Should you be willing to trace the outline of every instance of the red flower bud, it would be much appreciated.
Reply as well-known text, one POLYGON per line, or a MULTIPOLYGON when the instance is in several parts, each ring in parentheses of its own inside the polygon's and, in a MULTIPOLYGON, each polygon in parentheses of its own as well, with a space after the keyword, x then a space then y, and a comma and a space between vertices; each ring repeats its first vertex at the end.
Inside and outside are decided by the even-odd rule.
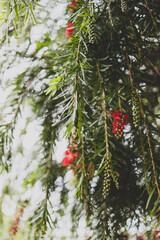
POLYGON ((70 151, 65 151, 65 155, 69 155, 70 153, 70 151))
POLYGON ((111 131, 115 134, 117 131, 118 130, 114 129, 111 131))
POLYGON ((74 159, 76 159, 78 157, 78 153, 73 153, 72 155, 71 153, 71 158, 74 159))
POLYGON ((65 157, 62 162, 61 165, 64 167, 71 164, 72 162, 70 158, 65 157))
POLYGON ((113 123, 113 127, 117 129, 120 127, 115 123, 113 123))

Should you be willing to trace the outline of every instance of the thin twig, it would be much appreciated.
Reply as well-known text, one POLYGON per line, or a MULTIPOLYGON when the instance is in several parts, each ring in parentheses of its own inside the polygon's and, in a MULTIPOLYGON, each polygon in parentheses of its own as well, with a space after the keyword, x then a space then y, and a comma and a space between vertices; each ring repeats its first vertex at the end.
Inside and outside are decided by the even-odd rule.
POLYGON ((156 23, 153 16, 151 11, 148 5, 148 1, 146 0, 144 0, 146 7, 151 17, 153 23, 156 29, 157 29, 156 24, 156 23))
POLYGON ((26 92, 23 92, 20 97, 18 101, 18 104, 13 117, 6 130, 6 133, 11 127, 12 129, 13 124, 14 124, 19 112, 20 106, 22 103, 25 96, 26 92))
POLYGON ((160 76, 160 73, 156 66, 149 60, 149 63, 158 75, 160 76))
POLYGON ((113 25, 114 27, 113 22, 111 13, 110 4, 110 0, 106 0, 107 2, 107 7, 108 11, 109 19, 113 28, 113 25))
POLYGON ((130 61, 127 49, 127 46, 126 49, 126 58, 128 67, 129 73, 130 82, 133 89, 133 82, 131 70, 130 65, 130 61))
POLYGON ((122 113, 122 108, 121 104, 120 93, 119 94, 120 89, 119 84, 117 85, 118 91, 118 98, 119 108, 122 113))

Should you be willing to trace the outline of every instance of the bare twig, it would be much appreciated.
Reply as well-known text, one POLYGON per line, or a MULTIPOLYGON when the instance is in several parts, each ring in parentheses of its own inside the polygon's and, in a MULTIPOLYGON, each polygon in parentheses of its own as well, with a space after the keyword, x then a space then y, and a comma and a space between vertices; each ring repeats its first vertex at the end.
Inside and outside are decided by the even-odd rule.
POLYGON ((153 23, 155 27, 156 28, 157 28, 156 25, 156 23, 153 16, 151 11, 148 5, 148 1, 146 0, 144 0, 146 7, 151 17, 153 23))
POLYGON ((149 63, 158 75, 160 76, 160 72, 154 64, 149 60, 149 63))
POLYGON ((112 28, 114 26, 113 23, 111 12, 110 5, 110 0, 106 0, 107 4, 108 13, 110 22, 111 22, 112 28))

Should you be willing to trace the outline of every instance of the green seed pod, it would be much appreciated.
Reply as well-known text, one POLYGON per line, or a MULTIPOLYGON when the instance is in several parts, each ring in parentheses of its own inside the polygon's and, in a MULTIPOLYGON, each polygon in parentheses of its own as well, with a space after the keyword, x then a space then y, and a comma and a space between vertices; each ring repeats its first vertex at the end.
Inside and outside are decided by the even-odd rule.
POLYGON ((89 19, 89 28, 88 35, 89 33, 88 39, 89 37, 89 42, 90 44, 94 44, 96 40, 95 31, 95 27, 93 17, 90 16, 89 19))
POLYGON ((88 55, 88 50, 87 45, 84 45, 83 43, 83 53, 86 59, 87 53, 88 55))
POLYGON ((117 189, 119 189, 119 185, 118 178, 119 174, 116 172, 113 173, 112 171, 112 178, 115 184, 117 189))
POLYGON ((122 12, 126 12, 127 10, 127 0, 121 0, 121 8, 122 12))
POLYGON ((103 195, 106 196, 109 194, 110 187, 111 181, 111 171, 110 160, 107 160, 105 164, 104 174, 103 187, 103 195))
POLYGON ((138 96, 135 90, 132 90, 132 106, 133 122, 134 126, 137 127, 140 125, 140 106, 138 98, 138 96))

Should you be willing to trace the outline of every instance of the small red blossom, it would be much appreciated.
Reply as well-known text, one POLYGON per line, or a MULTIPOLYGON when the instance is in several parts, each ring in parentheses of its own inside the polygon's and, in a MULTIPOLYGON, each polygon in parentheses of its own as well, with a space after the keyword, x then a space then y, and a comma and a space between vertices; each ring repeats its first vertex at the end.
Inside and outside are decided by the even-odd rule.
POLYGON ((69 144, 68 149, 72 150, 73 148, 71 144, 70 146, 69 144))
POLYGON ((16 227, 16 225, 14 225, 11 227, 11 231, 15 231, 16 227))
POLYGON ((71 164, 72 162, 70 158, 65 157, 62 162, 61 165, 64 167, 71 164))
POLYGON ((71 144, 68 148, 70 149, 64 152, 66 153, 63 155, 65 155, 64 159, 63 159, 61 164, 63 167, 73 164, 74 160, 76 160, 78 157, 78 152, 73 151, 72 146, 71 148, 71 144))
POLYGON ((77 159, 78 155, 78 153, 75 153, 71 154, 71 155, 73 159, 77 159))
POLYGON ((69 155, 70 153, 70 151, 65 151, 65 155, 69 155))
POLYGON ((74 31, 76 30, 72 27, 74 26, 72 22, 69 22, 66 28, 66 38, 70 38, 72 36, 73 32, 74 31))
POLYGON ((70 8, 72 8, 76 6, 77 4, 77 0, 73 0, 75 1, 71 1, 69 5, 70 8))
POLYGON ((113 129, 112 132, 113 133, 115 134, 117 131, 116 129, 113 129))
POLYGON ((113 123, 113 127, 117 129, 120 127, 115 123, 113 123))

